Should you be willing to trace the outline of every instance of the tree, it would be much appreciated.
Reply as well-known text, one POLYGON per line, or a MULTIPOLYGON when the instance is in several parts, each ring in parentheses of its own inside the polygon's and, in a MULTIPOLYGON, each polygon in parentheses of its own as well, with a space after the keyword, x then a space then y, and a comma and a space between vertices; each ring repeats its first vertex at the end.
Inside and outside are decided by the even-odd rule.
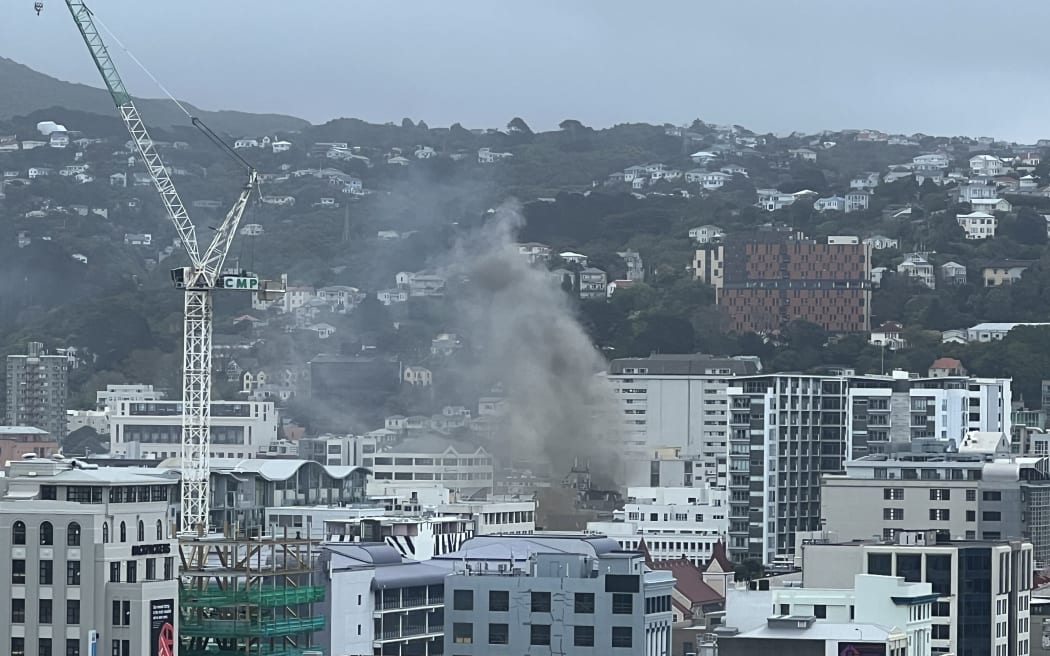
POLYGON ((1045 245, 1047 241, 1046 221, 1030 207, 1022 207, 1018 212, 1015 219, 1008 226, 1008 232, 1003 236, 1008 236, 1021 244, 1030 245, 1045 245))
POLYGON ((564 131, 569 133, 571 142, 576 142, 579 134, 580 134, 586 129, 580 121, 573 119, 567 119, 559 123, 559 128, 564 131))
POLYGON ((532 136, 534 133, 524 120, 519 117, 514 117, 507 125, 508 131, 512 133, 519 133, 525 135, 532 136))
POLYGON ((737 565, 734 569, 735 579, 743 581, 750 581, 757 578, 761 578, 765 573, 764 567, 761 561, 756 559, 747 559, 737 565))

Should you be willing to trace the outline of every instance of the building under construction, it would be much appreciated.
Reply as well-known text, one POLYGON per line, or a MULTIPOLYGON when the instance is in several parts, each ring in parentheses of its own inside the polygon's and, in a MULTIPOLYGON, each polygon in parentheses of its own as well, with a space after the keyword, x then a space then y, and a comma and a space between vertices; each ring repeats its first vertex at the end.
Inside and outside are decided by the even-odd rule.
POLYGON ((313 635, 324 628, 326 617, 312 613, 312 605, 325 599, 325 587, 315 584, 313 561, 317 553, 317 542, 298 536, 290 537, 286 534, 250 538, 211 536, 180 541, 180 656, 301 656, 317 649, 313 635))

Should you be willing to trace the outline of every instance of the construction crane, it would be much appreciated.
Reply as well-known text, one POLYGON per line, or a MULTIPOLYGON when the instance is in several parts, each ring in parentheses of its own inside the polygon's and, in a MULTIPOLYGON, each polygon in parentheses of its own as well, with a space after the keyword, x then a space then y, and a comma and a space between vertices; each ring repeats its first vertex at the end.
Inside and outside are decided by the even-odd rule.
MULTIPOLYGON (((267 295, 279 293, 279 289, 260 286, 258 278, 248 274, 223 274, 223 266, 251 194, 257 184, 258 172, 180 104, 197 128, 247 169, 248 178, 236 201, 215 233, 208 248, 201 254, 193 225, 162 160, 110 56, 92 13, 81 0, 66 0, 66 4, 81 34, 174 226, 191 265, 172 270, 171 275, 174 285, 185 292, 182 404, 181 479, 181 519, 179 529, 182 535, 202 535, 208 531, 209 501, 212 348, 212 291, 216 289, 234 289, 255 291, 267 295)), ((36 3, 38 14, 42 3, 36 3)))

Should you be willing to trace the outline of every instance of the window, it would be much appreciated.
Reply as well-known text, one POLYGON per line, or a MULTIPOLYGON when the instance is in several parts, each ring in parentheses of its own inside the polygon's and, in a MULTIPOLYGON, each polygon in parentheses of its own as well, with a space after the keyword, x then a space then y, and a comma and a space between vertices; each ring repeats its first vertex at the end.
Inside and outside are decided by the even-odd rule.
POLYGON ((139 519, 137 529, 137 541, 141 542, 145 541, 145 526, 144 521, 140 520, 139 519))
POLYGON ((785 616, 791 614, 790 609, 790 605, 782 603, 779 606, 779 614, 785 616))
POLYGON ((41 560, 39 564, 39 583, 42 585, 49 585, 53 584, 53 560, 41 560))
POLYGON ((537 646, 549 646, 551 643, 550 639, 551 633, 551 629, 550 625, 544 624, 532 624, 530 627, 530 645, 537 646))
POLYGON ((12 599, 12 605, 11 622, 15 624, 23 624, 25 621, 25 599, 14 598, 16 599, 12 599))
POLYGON ((81 577, 81 564, 79 560, 67 561, 67 572, 66 579, 67 585, 74 586, 80 585, 81 577))
POLYGON ((66 641, 66 645, 65 656, 81 656, 80 646, 80 642, 79 638, 68 638, 66 641))
POLYGON ((930 500, 935 501, 946 501, 950 500, 950 489, 942 488, 931 488, 929 492, 930 494, 930 500))
POLYGON ((137 562, 133 560, 127 561, 126 568, 126 582, 131 583, 137 582, 137 562))
POLYGON ((52 623, 53 616, 52 609, 52 599, 40 599, 38 605, 38 623, 48 625, 52 623))
POLYGON ((633 632, 631 627, 612 627, 612 647, 617 648, 633 648, 633 632))
POLYGON ((121 620, 123 626, 131 626, 131 602, 126 600, 121 602, 121 620))
POLYGON ((120 573, 121 565, 119 561, 115 562, 110 562, 110 571, 109 582, 120 582, 120 573))
POLYGON ((145 562, 145 580, 151 581, 156 579, 156 558, 147 558, 145 562))
POLYGON ((52 647, 52 638, 38 638, 38 656, 53 656, 52 647))
POLYGON ((595 597, 593 593, 575 593, 574 598, 574 612, 578 614, 593 614, 595 605, 595 597))
POLYGON ((573 639, 575 647, 594 647, 594 626, 578 625, 573 627, 573 639))
POLYGON ((26 561, 22 559, 12 560, 12 584, 25 584, 26 580, 26 561))
POLYGON ((460 644, 473 644, 473 624, 457 622, 453 624, 453 642, 460 644))
POLYGON ((931 628, 931 638, 937 640, 950 640, 950 626, 946 624, 934 624, 931 628))
POLYGON ((827 617, 827 610, 826 605, 814 605, 814 616, 817 618, 821 618, 823 619, 827 617))
POLYGON ((126 523, 122 520, 119 526, 119 538, 122 543, 127 541, 127 536, 126 523))
POLYGON ((1001 501, 1001 492, 997 491, 984 491, 982 494, 983 501, 1001 501))
POLYGON ((112 652, 113 656, 130 656, 130 640, 112 640, 112 652))
POLYGON ((949 509, 943 508, 931 508, 929 511, 929 516, 930 520, 939 521, 949 521, 950 517, 950 513, 949 509))
POLYGON ((166 557, 164 560, 164 580, 171 580, 175 577, 173 575, 174 565, 174 557, 166 557))
POLYGON ((904 496, 904 488, 884 488, 884 500, 893 500, 898 501, 903 500, 904 496))
POLYGON ((982 521, 989 522, 997 522, 1001 521, 1001 513, 997 511, 983 511, 982 514, 982 521))
POLYGON ((904 508, 883 508, 883 514, 884 520, 893 521, 902 521, 904 517, 904 508))
POLYGON ((495 645, 507 645, 509 640, 509 628, 508 624, 502 623, 490 623, 488 626, 488 644, 495 645))
POLYGON ((25 639, 20 637, 11 637, 11 650, 10 652, 11 656, 25 656, 25 639))
POLYGON ((966 510, 966 522, 976 522, 976 511, 972 510, 966 510))
POLYGON ((40 525, 39 536, 39 543, 43 546, 49 546, 53 545, 53 525, 49 522, 45 521, 40 525))
POLYGON ((489 611, 493 611, 504 612, 509 611, 509 591, 498 591, 494 590, 489 592, 489 611))
MULTIPOLYGON (((531 612, 542 612, 549 613, 551 610, 551 596, 550 592, 531 592, 530 606, 531 612)), ((535 645, 540 643, 531 643, 535 645)), ((541 643, 545 645, 550 643, 541 643)))
POLYGON ((468 611, 474 609, 473 596, 473 590, 454 590, 453 597, 453 610, 464 610, 468 611))
POLYGON ((966 502, 972 502, 976 501, 976 490, 968 489, 966 492, 966 502))
POLYGON ((113 626, 120 626, 120 600, 113 600, 111 608, 112 613, 112 617, 111 622, 113 626))
POLYGON ((80 625, 80 600, 66 600, 66 623, 70 625, 80 625))
POLYGON ((81 546, 81 526, 76 522, 70 522, 67 527, 67 546, 76 547, 81 546))
POLYGON ((625 593, 614 593, 612 600, 612 610, 613 614, 629 614, 633 613, 633 595, 625 593))
POLYGON ((158 519, 156 523, 156 536, 157 540, 161 540, 164 538, 164 534, 163 521, 158 519))
POLYGON ((26 545, 26 527, 25 523, 19 520, 14 523, 12 530, 13 531, 12 542, 15 545, 26 545))
POLYGON ((109 543, 110 534, 108 521, 103 523, 103 543, 109 543))

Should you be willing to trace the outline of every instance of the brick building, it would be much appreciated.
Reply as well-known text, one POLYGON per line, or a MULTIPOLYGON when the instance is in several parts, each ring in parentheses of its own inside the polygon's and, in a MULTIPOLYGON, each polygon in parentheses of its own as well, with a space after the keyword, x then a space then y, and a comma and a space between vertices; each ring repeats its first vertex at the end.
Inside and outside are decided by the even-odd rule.
POLYGON ((726 236, 723 244, 697 255, 697 276, 715 286, 717 303, 726 313, 730 330, 740 333, 778 330, 791 321, 802 320, 820 325, 830 332, 860 332, 870 330, 870 246, 846 243, 826 244, 804 238, 801 234, 776 229, 726 236))

